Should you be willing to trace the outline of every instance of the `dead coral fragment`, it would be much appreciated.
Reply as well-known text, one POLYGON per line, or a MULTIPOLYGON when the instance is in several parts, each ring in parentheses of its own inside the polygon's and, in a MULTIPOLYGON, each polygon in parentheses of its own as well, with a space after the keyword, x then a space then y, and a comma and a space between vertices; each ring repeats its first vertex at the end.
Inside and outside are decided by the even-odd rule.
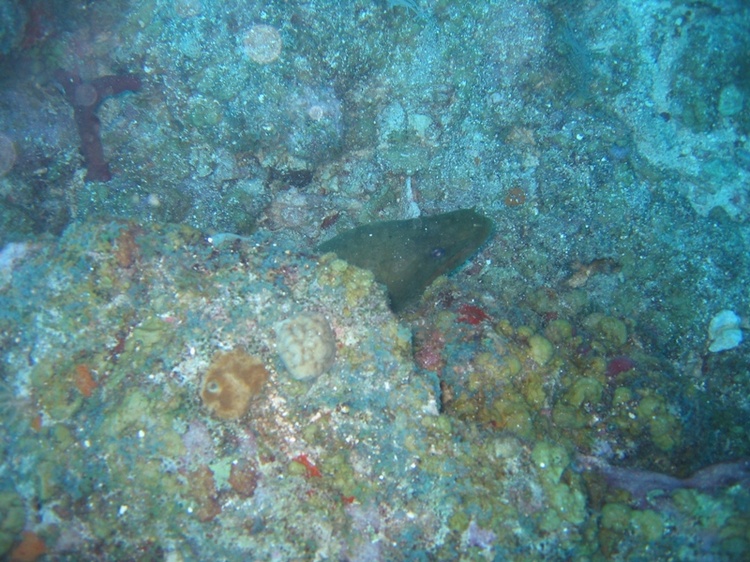
POLYGON ((67 101, 73 106, 75 119, 81 141, 81 151, 84 157, 87 170, 85 181, 97 181, 108 182, 112 177, 108 164, 105 159, 100 134, 100 122, 95 112, 105 98, 127 91, 137 92, 141 87, 141 81, 138 76, 127 74, 102 76, 90 82, 84 82, 78 74, 60 69, 55 72, 55 78, 64 90, 67 101))
POLYGON ((227 353, 220 353, 215 356, 204 378, 200 396, 205 406, 215 415, 220 418, 229 420, 241 418, 248 410, 251 398, 259 393, 269 374, 262 362, 255 357, 249 355, 239 348, 227 353))

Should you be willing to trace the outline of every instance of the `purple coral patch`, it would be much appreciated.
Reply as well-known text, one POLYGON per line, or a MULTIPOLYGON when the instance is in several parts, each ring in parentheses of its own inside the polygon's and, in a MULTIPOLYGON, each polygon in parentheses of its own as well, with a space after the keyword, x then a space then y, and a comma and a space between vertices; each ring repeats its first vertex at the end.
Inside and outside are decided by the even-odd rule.
POLYGON ((484 549, 490 548, 496 540, 496 534, 489 530, 483 529, 472 520, 465 532, 465 539, 468 546, 478 547, 484 549))
POLYGON ((607 365, 607 376, 611 378, 615 377, 620 374, 634 369, 636 366, 635 362, 630 358, 626 356, 619 356, 610 360, 607 365))

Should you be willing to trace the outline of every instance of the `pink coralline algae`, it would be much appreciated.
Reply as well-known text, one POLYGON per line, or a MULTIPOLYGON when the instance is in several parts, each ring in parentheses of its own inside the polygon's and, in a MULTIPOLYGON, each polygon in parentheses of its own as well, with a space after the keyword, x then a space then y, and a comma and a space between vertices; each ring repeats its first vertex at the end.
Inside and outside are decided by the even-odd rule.
POLYGON ((185 454, 182 461, 185 466, 196 466, 205 465, 213 461, 216 456, 215 444, 206 425, 199 421, 192 421, 189 425, 187 431, 182 435, 182 439, 185 449, 185 454))
POLYGON ((445 337, 437 331, 432 331, 424 335, 419 337, 415 349, 414 357, 415 361, 419 367, 431 371, 439 371, 444 365, 443 350, 445 346, 445 337))
POLYGON ((95 112, 103 100, 108 97, 126 91, 138 91, 141 87, 140 77, 131 74, 102 76, 90 82, 84 82, 78 74, 60 69, 55 72, 55 78, 63 88, 67 101, 74 107, 74 116, 81 141, 81 149, 87 170, 86 181, 109 181, 112 176, 105 158, 100 135, 100 122, 95 112))
POLYGON ((496 534, 489 530, 482 529, 472 520, 464 534, 463 538, 466 544, 471 547, 478 547, 483 549, 487 549, 491 547, 497 538, 496 534))

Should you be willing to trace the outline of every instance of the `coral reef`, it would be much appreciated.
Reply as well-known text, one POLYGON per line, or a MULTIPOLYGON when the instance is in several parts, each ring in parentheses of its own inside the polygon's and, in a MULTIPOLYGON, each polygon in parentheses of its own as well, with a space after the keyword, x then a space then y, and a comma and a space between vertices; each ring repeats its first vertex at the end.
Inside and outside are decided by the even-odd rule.
POLYGON ((17 158, 17 153, 13 141, 5 133, 0 133, 0 177, 5 176, 13 167, 17 158))
POLYGON ((5 459, 24 458, 24 463, 3 462, 5 475, 30 484, 0 497, 7 507, 3 548, 32 544, 19 532, 35 533, 50 556, 92 559, 104 550, 120 560, 136 550, 154 557, 238 558, 248 554, 269 559, 282 548, 290 558, 307 558, 313 551, 329 558, 399 559, 404 547, 424 558, 495 557, 522 561, 550 551, 553 559, 586 553, 639 555, 646 546, 658 557, 680 540, 685 553, 701 551, 684 533, 658 531, 685 527, 717 537, 711 552, 746 554, 747 463, 700 467, 689 453, 696 446, 680 409, 683 393, 664 391, 674 380, 669 364, 632 343, 639 332, 614 314, 566 316, 576 301, 552 302, 548 293, 529 295, 531 303, 546 313, 524 324, 510 318, 496 302, 465 291, 460 275, 441 278, 400 322, 388 308, 386 293, 370 274, 328 254, 314 260, 267 231, 245 238, 224 234, 210 239, 185 226, 103 222, 71 225, 60 240, 38 245, 16 264, 0 295, 5 383, 21 411, 5 418, 0 430, 15 437, 3 440, 5 459), (292 376, 271 370, 274 346, 292 376), (676 462, 689 478, 665 476, 676 462), (627 369, 607 368, 624 356, 627 369))
POLYGON ((0 4, 0 57, 4 56, 22 44, 24 37, 24 32, 25 28, 28 24, 28 18, 27 7, 20 3, 7 0, 3 0, 0 4))

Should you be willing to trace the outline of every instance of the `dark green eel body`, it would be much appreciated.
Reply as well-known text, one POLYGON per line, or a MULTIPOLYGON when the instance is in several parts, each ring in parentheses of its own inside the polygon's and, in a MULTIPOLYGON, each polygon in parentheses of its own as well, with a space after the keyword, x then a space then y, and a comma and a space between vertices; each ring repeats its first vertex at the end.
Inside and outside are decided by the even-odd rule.
POLYGON ((443 214, 406 220, 376 222, 358 227, 342 233, 318 246, 319 252, 333 252, 340 258, 358 267, 370 270, 377 281, 386 286, 391 300, 391 307, 394 312, 399 312, 422 293, 438 276, 451 271, 464 262, 486 241, 492 229, 492 221, 471 209, 464 209, 443 214))

